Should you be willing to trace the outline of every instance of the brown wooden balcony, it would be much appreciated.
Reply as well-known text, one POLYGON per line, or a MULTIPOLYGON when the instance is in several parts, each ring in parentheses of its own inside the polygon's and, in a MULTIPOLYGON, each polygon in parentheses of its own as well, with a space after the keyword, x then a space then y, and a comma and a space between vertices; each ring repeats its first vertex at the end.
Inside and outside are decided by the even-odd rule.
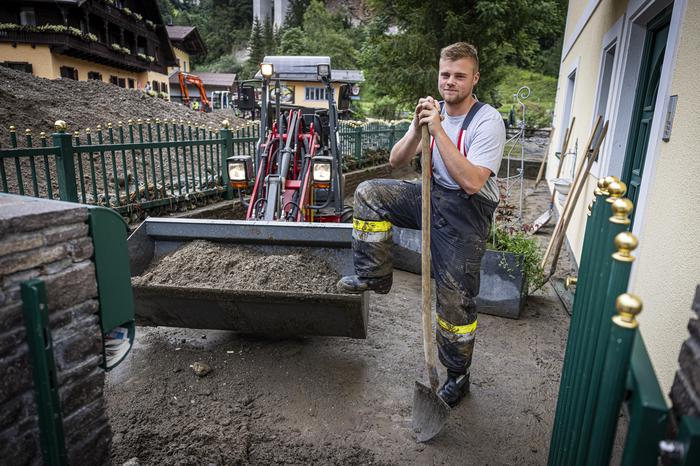
POLYGON ((154 62, 152 63, 139 58, 136 54, 126 54, 113 50, 110 45, 99 42, 90 42, 66 32, 55 33, 51 32, 0 31, 0 42, 39 44, 49 45, 52 52, 86 60, 134 72, 139 72, 150 70, 161 72, 165 72, 165 67, 154 62))

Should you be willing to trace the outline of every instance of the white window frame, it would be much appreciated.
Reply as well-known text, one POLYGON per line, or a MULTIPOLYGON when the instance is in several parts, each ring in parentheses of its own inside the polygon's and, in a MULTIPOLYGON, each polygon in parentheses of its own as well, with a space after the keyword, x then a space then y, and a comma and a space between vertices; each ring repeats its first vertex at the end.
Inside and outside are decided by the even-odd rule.
POLYGON ((612 68, 608 90, 607 101, 601 125, 605 123, 606 119, 609 123, 609 130, 599 152, 598 159, 594 163, 590 172, 596 177, 600 177, 606 174, 602 171, 602 167, 607 166, 607 162, 612 146, 610 142, 612 138, 611 128, 614 122, 612 116, 617 105, 617 98, 620 92, 618 87, 620 78, 619 73, 621 58, 624 55, 621 46, 620 39, 623 31, 624 19, 624 14, 611 28, 604 36, 602 42, 600 58, 600 65, 596 90, 596 97, 594 103, 592 115, 591 128, 594 123, 598 115, 598 108, 603 97, 602 91, 605 86, 605 69, 607 61, 607 55, 610 49, 615 47, 615 54, 613 59, 612 68))
MULTIPOLYGON (((575 106, 577 83, 580 81, 579 76, 579 68, 581 57, 579 56, 572 63, 567 70, 564 82, 567 84, 563 90, 563 100, 561 104, 561 113, 560 126, 558 131, 557 144, 554 148, 554 155, 561 150, 565 135, 566 130, 571 121, 573 110, 575 106), (573 87, 570 87, 572 75, 574 78, 573 87)), ((570 177, 572 160, 567 157, 562 165, 560 177, 565 178, 570 177)), ((559 160, 553 157, 552 169, 550 178, 556 177, 556 170, 559 160)), ((574 139, 570 138, 567 151, 574 147, 574 139)))
POLYGON ((327 100, 326 91, 325 87, 315 86, 305 86, 305 101, 323 101, 327 100))

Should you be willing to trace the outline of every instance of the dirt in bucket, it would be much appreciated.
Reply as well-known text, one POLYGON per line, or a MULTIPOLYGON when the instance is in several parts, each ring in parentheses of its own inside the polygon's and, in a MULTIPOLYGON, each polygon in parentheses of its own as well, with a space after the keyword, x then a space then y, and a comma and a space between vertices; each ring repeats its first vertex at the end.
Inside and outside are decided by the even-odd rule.
POLYGON ((253 248, 240 245, 218 243, 202 240, 195 240, 183 246, 154 263, 140 276, 132 279, 134 285, 166 285, 170 286, 246 290, 284 291, 310 293, 337 293, 336 284, 341 276, 324 260, 313 256, 301 249, 291 249, 282 253, 264 253, 253 248))

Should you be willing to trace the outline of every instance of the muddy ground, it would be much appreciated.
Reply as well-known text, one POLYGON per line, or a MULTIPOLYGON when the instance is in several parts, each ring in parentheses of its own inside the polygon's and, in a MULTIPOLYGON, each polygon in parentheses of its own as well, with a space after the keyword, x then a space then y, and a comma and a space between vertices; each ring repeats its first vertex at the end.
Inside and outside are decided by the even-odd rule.
MULTIPOLYGON (((140 464, 354 464, 545 465, 569 318, 550 284, 529 298, 519 321, 481 315, 472 372, 472 393, 453 412, 444 432, 425 446, 414 442, 410 426, 413 380, 425 380, 420 325, 420 277, 397 270, 393 290, 387 295, 371 295, 368 339, 312 338, 265 340, 227 332, 164 328, 140 328, 130 358, 107 375, 106 399, 114 436, 112 461, 119 465, 131 459, 140 464), (199 378, 189 366, 200 361, 211 366, 211 373, 199 378)), ((543 184, 536 195, 529 197, 525 215, 536 217, 548 202, 543 184)), ((561 274, 571 264, 564 262, 561 274)))

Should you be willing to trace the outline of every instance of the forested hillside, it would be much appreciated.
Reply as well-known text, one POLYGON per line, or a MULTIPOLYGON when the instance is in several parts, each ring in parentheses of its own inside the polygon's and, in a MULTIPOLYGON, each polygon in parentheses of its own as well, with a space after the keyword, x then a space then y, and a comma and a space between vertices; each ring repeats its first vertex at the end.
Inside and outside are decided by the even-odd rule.
MULTIPOLYGON (((421 95, 437 95, 437 58, 441 47, 456 41, 469 41, 479 48, 481 62, 481 81, 476 91, 480 99, 498 105, 511 103, 511 92, 504 92, 501 83, 523 78, 535 83, 541 75, 557 76, 568 0, 440 0, 433 2, 413 0, 357 0, 350 2, 330 0, 291 0, 284 27, 277 29, 268 21, 252 21, 252 0, 159 0, 164 18, 176 24, 197 26, 208 48, 208 55, 194 59, 195 70, 235 72, 246 78, 251 76, 264 56, 271 54, 310 54, 331 56, 334 68, 357 68, 363 70, 367 81, 363 92, 364 102, 356 111, 391 118, 421 95)), ((552 89, 548 88, 537 97, 542 108, 551 108, 552 89)), ((549 86, 555 85, 555 79, 542 79, 549 86)))

